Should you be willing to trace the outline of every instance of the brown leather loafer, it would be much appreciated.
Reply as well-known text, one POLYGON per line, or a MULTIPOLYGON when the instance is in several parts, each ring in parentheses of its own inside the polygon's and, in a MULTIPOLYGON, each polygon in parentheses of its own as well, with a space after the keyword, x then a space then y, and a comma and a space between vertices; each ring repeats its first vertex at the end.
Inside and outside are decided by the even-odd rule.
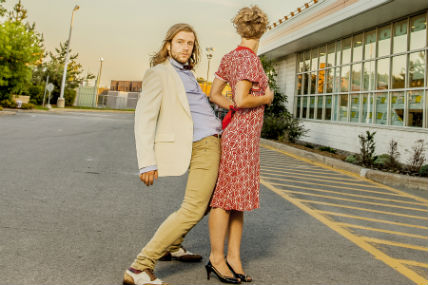
POLYGON ((199 262, 202 260, 202 256, 198 254, 195 254, 191 252, 186 250, 185 248, 181 247, 178 251, 172 252, 168 252, 158 260, 162 261, 166 261, 177 260, 183 262, 199 262))

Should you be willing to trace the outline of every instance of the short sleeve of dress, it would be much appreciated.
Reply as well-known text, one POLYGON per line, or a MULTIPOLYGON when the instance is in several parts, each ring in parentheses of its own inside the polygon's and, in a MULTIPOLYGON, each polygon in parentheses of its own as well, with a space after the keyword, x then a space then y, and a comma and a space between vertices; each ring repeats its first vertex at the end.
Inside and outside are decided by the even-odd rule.
POLYGON ((260 80, 260 71, 258 59, 256 56, 249 55, 245 55, 238 58, 237 59, 235 64, 234 64, 236 68, 236 76, 237 82, 244 80, 247 80, 254 83, 255 82, 259 82, 260 80))
POLYGON ((215 73, 216 78, 217 78, 224 81, 228 82, 227 65, 227 59, 224 57, 223 57, 220 64, 218 69, 215 73))

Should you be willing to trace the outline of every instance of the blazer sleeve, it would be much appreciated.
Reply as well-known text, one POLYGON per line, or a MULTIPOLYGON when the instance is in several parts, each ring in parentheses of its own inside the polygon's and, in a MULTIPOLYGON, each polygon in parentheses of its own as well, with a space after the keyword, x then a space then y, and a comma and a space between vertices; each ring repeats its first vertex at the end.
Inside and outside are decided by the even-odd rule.
POLYGON ((157 164, 154 149, 154 144, 157 122, 162 100, 162 95, 161 80, 158 74, 153 69, 149 69, 145 74, 143 79, 141 92, 137 104, 135 112, 135 118, 134 129, 137 155, 138 165, 139 169, 149 166, 157 164))

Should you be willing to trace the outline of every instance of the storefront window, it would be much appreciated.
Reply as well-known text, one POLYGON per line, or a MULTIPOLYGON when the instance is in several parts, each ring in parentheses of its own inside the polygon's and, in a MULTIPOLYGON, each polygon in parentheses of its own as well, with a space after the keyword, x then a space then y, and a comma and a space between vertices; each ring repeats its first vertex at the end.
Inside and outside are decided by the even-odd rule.
POLYGON ((331 116, 332 114, 331 110, 332 104, 332 96, 325 96, 325 120, 331 120, 331 116))
POLYGON ((362 118, 362 122, 368 124, 372 123, 373 113, 373 107, 374 109, 373 102, 373 94, 362 94, 363 114, 362 118))
POLYGON ((348 91, 349 87, 348 88, 349 84, 350 66, 348 65, 346 66, 342 66, 341 71, 341 92, 345 92, 348 91))
POLYGON ((310 94, 315 94, 316 90, 316 72, 312 72, 314 73, 310 73, 310 94))
POLYGON ((393 53, 398 53, 407 51, 407 25, 408 21, 407 19, 396 23, 394 23, 393 28, 394 35, 393 42, 393 53))
POLYGON ((313 71, 317 70, 318 62, 319 53, 319 49, 317 48, 315 48, 311 50, 311 71, 313 71))
POLYGON ((376 101, 376 118, 375 123, 378 124, 387 124, 388 104, 388 93, 384 92, 380 93, 376 93, 375 95, 376 101))
POLYGON ((404 124, 404 110, 405 106, 404 101, 404 92, 392 92, 391 97, 391 125, 399 126, 403 126, 404 124))
POLYGON ((368 61, 370 62, 365 62, 363 66, 364 70, 363 75, 363 90, 367 91, 368 90, 374 90, 375 88, 375 61, 368 61))
POLYGON ((391 76, 392 86, 393 89, 402 88, 406 87, 405 86, 406 68, 406 60, 407 56, 405 55, 399 55, 401 56, 396 56, 392 58, 392 72, 391 76))
POLYGON ((337 120, 346 122, 347 121, 348 109, 348 95, 346 94, 341 94, 343 95, 338 95, 337 98, 336 103, 338 107, 338 115, 337 120))
POLYGON ((364 49, 365 59, 374 59, 376 54, 376 29, 373 30, 365 33, 365 44, 364 49))
POLYGON ((351 47, 352 37, 348 37, 350 38, 343 39, 342 42, 342 63, 340 64, 347 64, 351 62, 351 47))
POLYGON ((360 63, 356 64, 353 64, 352 67, 352 75, 351 73, 352 80, 351 91, 361 91, 361 76, 362 64, 360 63))
POLYGON ((325 73, 327 71, 323 70, 320 70, 318 74, 317 92, 317 93, 321 94, 324 93, 324 89, 325 73))
POLYGON ((298 74, 297 77, 297 94, 300 95, 301 95, 302 91, 302 82, 303 78, 302 74, 298 74))
POLYGON ((409 91, 407 97, 408 95, 408 114, 407 116, 408 118, 407 123, 408 121, 408 126, 415 127, 422 127, 423 121, 423 97, 424 91, 422 90, 419 90, 415 91, 409 91))
POLYGON ((413 50, 422 48, 426 46, 426 16, 427 15, 423 14, 411 18, 410 21, 410 50, 413 50))
POLYGON ((324 45, 319 48, 319 69, 322 69, 326 67, 326 45, 325 47, 324 45))
POLYGON ((385 56, 390 54, 390 47, 391 33, 391 29, 390 25, 386 25, 388 26, 381 27, 379 30, 378 52, 378 57, 380 57, 385 56))
POLYGON ((308 85, 309 75, 308 73, 304 73, 303 76, 303 93, 304 95, 308 94, 308 85))
POLYGON ((315 109, 315 96, 311 96, 310 98, 309 107, 309 119, 314 119, 315 109))
POLYGON ((360 94, 355 94, 351 95, 351 112, 350 117, 351 122, 359 122, 360 104, 360 94))
POLYGON ((332 43, 327 46, 327 67, 330 67, 335 66, 335 43, 332 43))
POLYGON ((320 120, 322 119, 323 105, 324 96, 317 96, 317 109, 316 113, 317 113, 316 119, 320 120))
POLYGON ((307 108, 308 98, 309 97, 306 96, 302 97, 302 117, 304 120, 307 116, 307 108))
POLYGON ((326 70, 326 93, 332 93, 333 91, 333 68, 331 68, 326 70))
POLYGON ((353 39, 353 62, 358 62, 362 60, 362 54, 363 48, 362 50, 363 40, 363 34, 361 33, 362 34, 355 35, 353 39))
POLYGON ((304 70, 307 71, 310 69, 310 53, 309 51, 305 51, 303 57, 304 55, 304 70))
POLYGON ((389 73, 389 58, 384 58, 386 59, 377 60, 376 65, 377 63, 377 83, 376 85, 378 90, 388 89, 389 73))
POLYGON ((409 87, 423 87, 424 85, 424 75, 425 69, 424 58, 425 54, 424 50, 419 52, 411 53, 409 56, 409 87))

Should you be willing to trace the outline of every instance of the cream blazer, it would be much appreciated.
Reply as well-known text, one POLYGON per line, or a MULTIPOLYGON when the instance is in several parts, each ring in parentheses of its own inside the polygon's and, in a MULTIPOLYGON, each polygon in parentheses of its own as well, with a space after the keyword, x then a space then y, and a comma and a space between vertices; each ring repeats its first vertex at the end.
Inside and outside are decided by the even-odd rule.
POLYGON ((139 169, 153 165, 157 165, 159 176, 178 176, 184 174, 188 168, 190 163, 192 149, 193 131, 193 123, 186 93, 181 79, 169 60, 164 61, 166 62, 157 65, 146 72, 143 79, 142 86, 142 90, 139 96, 135 112, 135 122, 134 127, 138 164, 139 169))

